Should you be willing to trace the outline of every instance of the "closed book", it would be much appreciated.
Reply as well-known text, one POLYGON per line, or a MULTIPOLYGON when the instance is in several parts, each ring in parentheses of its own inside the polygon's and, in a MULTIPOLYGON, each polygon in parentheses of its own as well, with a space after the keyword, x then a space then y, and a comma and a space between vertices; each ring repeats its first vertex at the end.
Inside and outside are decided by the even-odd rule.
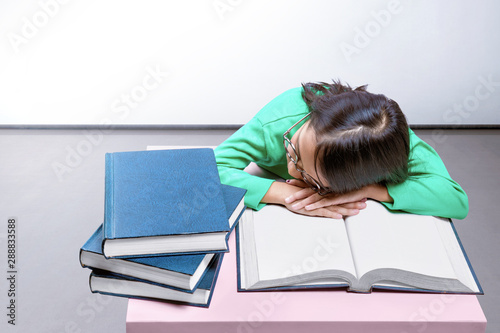
POLYGON ((87 267, 92 269, 108 271, 113 273, 137 278, 182 289, 191 292, 196 288, 206 270, 214 255, 213 253, 201 254, 192 254, 179 256, 175 255, 155 256, 123 259, 117 258, 106 259, 102 252, 103 230, 102 224, 87 241, 80 250, 80 262, 83 267, 87 267))
POLYGON ((89 283, 92 292, 116 296, 132 298, 156 300, 174 302, 189 305, 204 307, 209 307, 222 261, 223 257, 223 253, 217 253, 209 266, 198 287, 191 293, 182 291, 166 286, 139 279, 117 275, 108 272, 95 270, 91 273, 89 283))
POLYGON ((215 252, 227 252, 227 236, 231 229, 227 217, 225 204, 213 150, 208 148, 184 149, 106 153, 105 211, 103 252, 106 257, 136 257, 156 255, 215 252))

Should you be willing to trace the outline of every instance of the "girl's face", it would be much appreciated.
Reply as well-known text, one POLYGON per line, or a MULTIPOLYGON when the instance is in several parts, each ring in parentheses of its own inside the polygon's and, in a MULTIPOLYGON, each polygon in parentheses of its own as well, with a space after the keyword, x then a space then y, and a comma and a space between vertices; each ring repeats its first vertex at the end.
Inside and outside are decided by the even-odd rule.
MULTIPOLYGON (((319 180, 322 184, 327 184, 321 176, 315 170, 315 166, 314 153, 316 145, 316 139, 314 130, 309 126, 310 122, 308 120, 293 136, 290 140, 295 147, 298 157, 297 166, 315 179, 319 180)), ((302 179, 302 175, 296 168, 294 163, 287 157, 287 163, 288 173, 293 177, 297 179, 302 179)), ((289 145, 289 153, 293 156, 294 154, 292 149, 289 145)))

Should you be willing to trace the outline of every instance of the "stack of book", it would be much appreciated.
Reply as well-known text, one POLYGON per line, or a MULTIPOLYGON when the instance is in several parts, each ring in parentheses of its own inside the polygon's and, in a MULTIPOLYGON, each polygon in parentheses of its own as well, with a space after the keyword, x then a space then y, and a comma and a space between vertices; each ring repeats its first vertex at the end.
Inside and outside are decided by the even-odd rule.
POLYGON ((228 251, 227 241, 245 208, 244 203, 245 190, 220 183, 213 150, 208 148, 180 149, 110 153, 106 154, 105 177, 105 206, 104 221, 79 251, 81 266, 91 268, 90 288, 92 292, 127 297, 170 301, 199 306, 209 306, 224 252, 228 251))

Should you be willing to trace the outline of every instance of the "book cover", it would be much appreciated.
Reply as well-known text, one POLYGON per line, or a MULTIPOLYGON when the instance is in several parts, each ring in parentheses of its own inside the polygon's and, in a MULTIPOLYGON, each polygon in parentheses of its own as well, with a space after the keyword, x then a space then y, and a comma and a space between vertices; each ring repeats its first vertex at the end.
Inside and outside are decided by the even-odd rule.
POLYGON ((103 251, 106 257, 119 257, 153 255, 173 253, 206 252, 218 252, 227 250, 226 237, 230 229, 213 149, 201 148, 199 149, 183 149, 110 153, 106 154, 105 210, 103 251), (155 246, 147 246, 148 240, 155 242, 155 246))

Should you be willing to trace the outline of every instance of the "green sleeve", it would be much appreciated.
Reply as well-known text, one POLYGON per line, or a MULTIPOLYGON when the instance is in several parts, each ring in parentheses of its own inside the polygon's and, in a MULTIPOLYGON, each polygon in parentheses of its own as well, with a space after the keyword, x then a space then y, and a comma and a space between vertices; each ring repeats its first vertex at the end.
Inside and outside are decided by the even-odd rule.
POLYGON ((257 210, 266 205, 261 202, 261 200, 267 192, 274 180, 259 177, 248 174, 244 169, 252 162, 257 162, 261 160, 265 160, 267 154, 265 137, 263 127, 258 118, 256 117, 241 128, 219 146, 215 150, 216 159, 220 177, 222 183, 246 189, 245 204, 249 207, 257 210))
POLYGON ((457 182, 452 180, 444 164, 439 156, 433 148, 419 138, 410 130, 410 143, 409 176, 407 180, 401 184, 387 185, 388 191, 394 201, 393 203, 383 203, 388 209, 401 210, 416 214, 431 215, 449 218, 463 219, 467 216, 469 208, 467 195, 457 182))

